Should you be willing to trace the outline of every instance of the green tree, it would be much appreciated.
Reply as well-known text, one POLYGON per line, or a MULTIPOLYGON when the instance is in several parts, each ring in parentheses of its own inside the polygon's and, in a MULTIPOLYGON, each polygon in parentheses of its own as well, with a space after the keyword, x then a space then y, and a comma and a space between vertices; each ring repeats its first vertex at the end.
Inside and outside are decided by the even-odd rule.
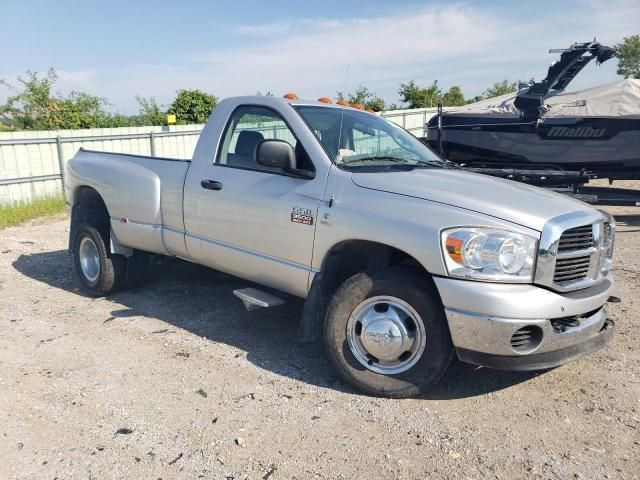
POLYGON ((633 36, 625 37, 621 43, 615 45, 616 53, 618 59, 618 65, 617 74, 629 78, 640 79, 640 35, 631 35, 633 36))
POLYGON ((7 98, 6 103, 0 106, 0 122, 4 129, 39 130, 74 129, 100 127, 126 126, 131 125, 132 120, 124 115, 108 113, 105 109, 109 104, 106 99, 81 92, 74 91, 65 97, 58 93, 54 95, 52 91, 57 78, 55 71, 51 68, 44 77, 40 77, 37 72, 27 71, 25 76, 18 76, 17 80, 19 87, 14 86, 3 80, 0 84, 15 93, 7 98))
POLYGON ((57 108, 52 105, 51 89, 57 78, 54 70, 50 69, 44 78, 39 78, 37 72, 27 71, 25 76, 17 76, 17 82, 22 85, 21 90, 4 80, 0 80, 0 84, 16 94, 8 97, 4 105, 0 106, 0 118, 5 127, 19 129, 50 129, 51 119, 55 117, 57 108))
POLYGON ((203 123, 207 120, 211 113, 218 103, 218 99, 214 96, 199 90, 189 90, 183 89, 178 91, 174 100, 168 109, 168 113, 176 114, 177 120, 177 124, 186 124, 203 123))
POLYGON ((56 119, 57 125, 53 125, 53 128, 68 129, 78 129, 111 126, 111 115, 104 111, 104 107, 108 105, 106 99, 90 95, 86 93, 72 91, 67 98, 60 97, 52 99, 52 103, 57 106, 57 111, 58 115, 56 119))
POLYGON ((443 94, 438 85, 438 81, 436 79, 431 86, 424 88, 417 85, 413 79, 408 84, 400 84, 399 94, 402 102, 406 103, 409 108, 427 108, 434 107, 441 103, 443 94))
POLYGON ((137 120, 135 116, 129 116, 118 113, 107 115, 103 120, 103 125, 100 127, 107 128, 129 127, 132 126, 140 126, 140 124, 137 120))
POLYGON ((510 82, 506 79, 502 81, 494 83, 493 85, 485 90, 482 96, 485 99, 491 98, 517 91, 519 82, 510 82))
POLYGON ((337 93, 338 100, 346 100, 352 104, 360 104, 365 108, 373 110, 377 112, 385 110, 385 103, 383 99, 379 97, 373 92, 369 90, 366 86, 361 85, 356 89, 355 93, 349 93, 345 95, 343 92, 339 91, 337 93))
POLYGON ((166 124, 166 114, 153 97, 147 98, 136 96, 136 100, 139 105, 138 123, 144 125, 160 126, 166 124))
POLYGON ((460 86, 453 85, 448 91, 442 95, 441 103, 445 106, 459 106, 464 105, 469 102, 465 101, 464 95, 460 86))

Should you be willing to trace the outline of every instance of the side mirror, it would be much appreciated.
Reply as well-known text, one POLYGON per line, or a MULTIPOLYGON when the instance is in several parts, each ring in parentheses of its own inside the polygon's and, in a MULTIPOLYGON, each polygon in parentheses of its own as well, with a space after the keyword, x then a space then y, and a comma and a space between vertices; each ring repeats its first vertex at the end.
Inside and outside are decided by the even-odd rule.
POLYGON ((285 171, 292 171, 296 170, 296 157, 293 147, 287 142, 283 140, 271 139, 266 139, 257 144, 255 155, 255 159, 258 164, 269 167, 281 168, 285 171))

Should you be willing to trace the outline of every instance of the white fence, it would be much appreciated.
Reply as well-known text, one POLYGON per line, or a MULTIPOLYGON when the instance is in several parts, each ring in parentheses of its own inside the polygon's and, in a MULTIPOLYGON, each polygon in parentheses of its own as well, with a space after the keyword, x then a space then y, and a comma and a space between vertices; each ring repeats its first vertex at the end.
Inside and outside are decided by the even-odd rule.
MULTIPOLYGON (((185 125, 165 127, 135 127, 77 130, 0 132, 0 204, 18 201, 28 201, 37 197, 57 194, 61 192, 61 172, 64 164, 82 147, 87 149, 156 156, 190 160, 203 125, 185 125)), ((383 112, 384 117, 410 131, 417 136, 422 136, 425 123, 436 113, 436 109, 410 109, 406 110, 383 112)))

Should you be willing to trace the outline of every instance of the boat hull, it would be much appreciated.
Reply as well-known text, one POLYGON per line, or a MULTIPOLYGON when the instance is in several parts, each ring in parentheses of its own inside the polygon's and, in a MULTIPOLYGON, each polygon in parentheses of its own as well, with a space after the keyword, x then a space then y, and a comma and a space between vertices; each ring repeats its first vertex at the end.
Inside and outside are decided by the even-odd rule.
POLYGON ((501 119, 488 119, 484 121, 462 117, 442 116, 440 129, 436 116, 427 125, 427 143, 432 149, 448 159, 457 163, 471 165, 483 164, 536 165, 553 165, 568 170, 584 169, 598 176, 613 178, 640 178, 640 119, 595 118, 591 119, 550 119, 542 121, 525 122, 501 119))

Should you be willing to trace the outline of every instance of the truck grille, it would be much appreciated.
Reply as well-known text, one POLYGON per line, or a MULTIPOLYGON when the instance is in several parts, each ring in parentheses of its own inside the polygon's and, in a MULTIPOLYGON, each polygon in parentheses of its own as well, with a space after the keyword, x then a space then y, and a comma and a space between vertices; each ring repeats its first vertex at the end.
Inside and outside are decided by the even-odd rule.
POLYGON ((587 288, 603 281, 608 274, 615 227, 607 215, 596 211, 584 210, 560 215, 547 221, 541 232, 536 263, 535 283, 549 287, 557 292, 569 292, 587 288))
POLYGON ((566 230, 561 236, 558 244, 557 255, 554 274, 554 283, 564 286, 580 281, 588 277, 593 254, 593 250, 585 251, 594 248, 593 225, 585 225, 566 230))
POLYGON ((556 262, 556 266, 554 276, 554 282, 559 283, 578 280, 582 279, 586 277, 590 266, 591 254, 578 257, 570 258, 559 258, 556 262))
POLYGON ((593 246, 593 229, 592 225, 587 225, 578 227, 567 230, 563 233, 559 241, 558 248, 558 252, 574 251, 589 248, 593 246))

